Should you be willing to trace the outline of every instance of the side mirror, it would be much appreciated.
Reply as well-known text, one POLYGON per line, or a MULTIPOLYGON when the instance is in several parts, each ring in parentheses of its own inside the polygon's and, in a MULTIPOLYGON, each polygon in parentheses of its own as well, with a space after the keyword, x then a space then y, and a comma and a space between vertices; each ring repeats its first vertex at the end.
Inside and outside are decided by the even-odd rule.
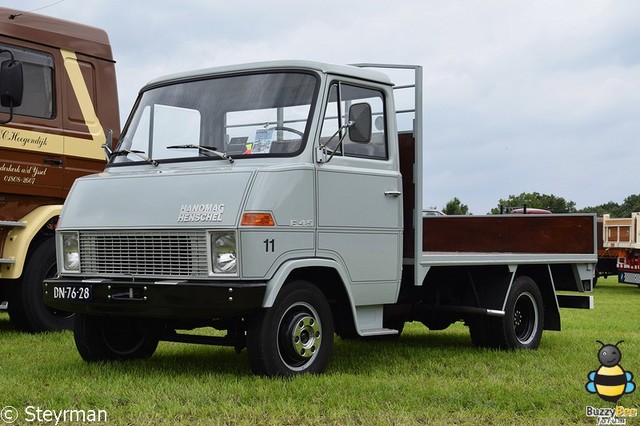
POLYGON ((106 160, 108 163, 111 159, 113 152, 111 146, 112 148, 113 140, 113 131, 112 129, 108 129, 106 136, 105 143, 101 145, 105 153, 106 160))
POLYGON ((11 60, 5 60, 0 63, 0 106, 9 108, 9 119, 5 121, 1 121, 0 124, 5 124, 12 120, 13 116, 13 108, 21 106, 23 98, 24 85, 23 70, 22 63, 14 58, 12 52, 5 50, 0 50, 0 54, 7 53, 11 56, 11 60))
POLYGON ((349 137, 352 142, 363 143, 367 143, 371 141, 372 127, 372 115, 371 106, 367 103, 356 103, 351 106, 349 110, 349 137))
POLYGON ((0 63, 0 105, 4 107, 17 107, 21 106, 23 97, 23 86, 24 84, 22 62, 12 59, 10 60, 5 60, 0 63))

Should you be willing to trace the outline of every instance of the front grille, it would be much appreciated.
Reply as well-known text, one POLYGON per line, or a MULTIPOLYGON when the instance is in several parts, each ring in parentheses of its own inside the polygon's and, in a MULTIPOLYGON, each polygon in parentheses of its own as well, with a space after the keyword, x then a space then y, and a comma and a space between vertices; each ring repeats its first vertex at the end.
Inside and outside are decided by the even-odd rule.
POLYGON ((84 275, 151 277, 156 278, 179 277, 204 277, 208 276, 207 251, 207 240, 206 233, 199 231, 134 231, 124 230, 119 232, 80 232, 80 248, 81 270, 84 275))

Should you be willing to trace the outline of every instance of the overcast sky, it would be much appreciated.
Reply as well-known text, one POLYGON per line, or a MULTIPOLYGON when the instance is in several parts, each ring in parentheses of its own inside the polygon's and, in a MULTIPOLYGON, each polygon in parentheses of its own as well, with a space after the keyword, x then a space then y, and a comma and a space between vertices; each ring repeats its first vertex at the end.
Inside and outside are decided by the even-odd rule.
MULTIPOLYGON (((424 66, 425 148, 425 207, 441 207, 456 196, 475 214, 485 214, 503 198, 525 192, 553 194, 575 202, 579 209, 612 201, 621 203, 627 195, 640 193, 640 1, 634 0, 466 0, 333 0, 313 1, 183 0, 177 1, 66 0, 36 12, 100 27, 108 31, 117 63, 121 116, 127 115, 141 86, 156 76, 190 69, 274 59, 305 59, 338 63, 375 62, 416 64, 424 66)), ((3 6, 26 10, 38 9, 57 0, 4 0, 3 6)))

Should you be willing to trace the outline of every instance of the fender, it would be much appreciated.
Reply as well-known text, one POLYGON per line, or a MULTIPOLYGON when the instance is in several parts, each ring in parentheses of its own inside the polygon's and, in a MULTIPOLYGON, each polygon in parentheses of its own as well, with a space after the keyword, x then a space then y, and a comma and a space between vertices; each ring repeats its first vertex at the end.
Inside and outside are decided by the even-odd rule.
POLYGON ((519 275, 526 275, 533 279, 538 286, 542 296, 544 307, 545 320, 544 327, 545 330, 561 331, 560 312, 560 304, 557 296, 554 275, 554 271, 551 264, 545 265, 528 265, 516 266, 513 270, 513 275, 508 287, 506 295, 501 309, 504 311, 509 293, 514 279, 519 275))
MULTIPOLYGON (((349 283, 347 270, 341 264, 333 260, 327 259, 300 259, 289 261, 283 264, 267 282, 267 286, 262 305, 263 309, 272 307, 275 300, 287 279, 294 270, 312 267, 322 267, 332 269, 337 272, 344 283, 349 283)), ((348 285, 345 285, 344 288, 349 299, 349 303, 353 314, 355 314, 353 296, 348 285)))
POLYGON ((3 253, 4 257, 14 259, 16 263, 4 265, 0 276, 4 279, 18 279, 22 274, 24 265, 31 242, 36 235, 49 220, 59 215, 63 205, 49 205, 39 207, 35 209, 21 219, 20 221, 25 222, 26 226, 22 228, 15 228, 10 230, 5 240, 3 253))
MULTIPOLYGON (((262 304, 263 308, 271 308, 276 298, 279 294, 284 284, 293 271, 300 269, 311 267, 322 267, 332 269, 337 272, 343 283, 349 283, 348 274, 343 265, 333 260, 327 259, 300 259, 287 262, 278 269, 271 279, 267 281, 267 286, 262 304)), ((360 330, 358 322, 358 318, 352 292, 349 285, 343 285, 347 296, 349 305, 356 330, 360 330)))

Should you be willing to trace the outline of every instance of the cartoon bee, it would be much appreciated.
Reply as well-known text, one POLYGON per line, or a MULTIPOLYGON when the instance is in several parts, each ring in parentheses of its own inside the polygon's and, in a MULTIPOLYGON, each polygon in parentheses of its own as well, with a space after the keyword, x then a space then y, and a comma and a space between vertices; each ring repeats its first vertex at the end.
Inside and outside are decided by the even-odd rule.
POLYGON ((595 341, 603 346, 598 351, 598 356, 601 366, 596 370, 589 372, 588 377, 589 381, 585 384, 586 390, 590 393, 597 393, 600 398, 606 401, 617 403, 618 399, 624 394, 629 394, 633 392, 636 387, 633 381, 633 373, 624 370, 620 364, 622 354, 618 346, 624 341, 620 341, 614 345, 610 344, 605 344, 600 341, 595 341))

